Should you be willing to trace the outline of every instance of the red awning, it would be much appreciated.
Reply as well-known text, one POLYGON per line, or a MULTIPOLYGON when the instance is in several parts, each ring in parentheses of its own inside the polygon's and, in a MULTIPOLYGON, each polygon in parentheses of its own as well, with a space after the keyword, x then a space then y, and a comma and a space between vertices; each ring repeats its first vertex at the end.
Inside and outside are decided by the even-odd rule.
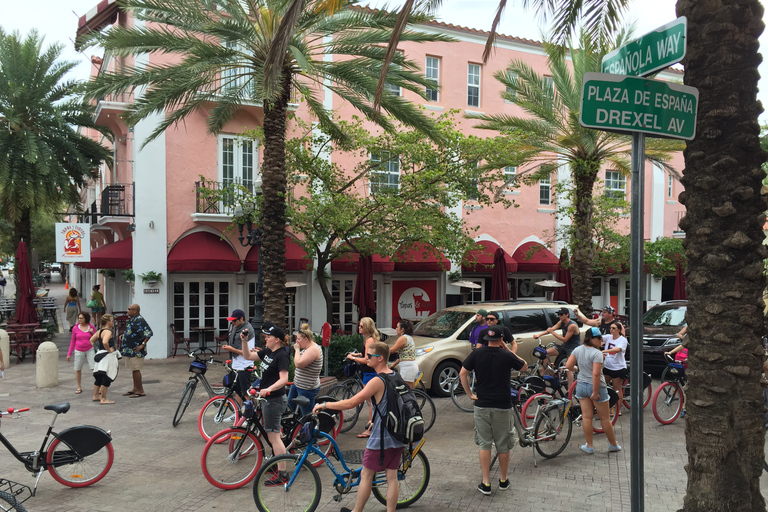
POLYGON ((92 269, 132 269, 132 257, 133 239, 130 237, 123 240, 105 245, 97 248, 91 251, 91 262, 74 263, 78 267, 92 269))
POLYGON ((514 253, 512 257, 518 264, 518 272, 557 272, 559 265, 559 259, 543 245, 535 242, 526 242, 519 247, 514 253))
POLYGON ((229 244, 216 235, 208 232, 195 232, 179 240, 170 251, 167 260, 167 272, 204 271, 238 272, 242 266, 238 256, 229 244))
POLYGON ((396 261, 394 271, 419 272, 442 272, 450 269, 450 261, 441 253, 426 244, 416 243, 407 250, 403 249, 398 250, 395 256, 396 261))
MULTIPOLYGON (((298 243, 291 237, 285 236, 285 271, 300 271, 311 270, 313 264, 312 260, 308 258, 306 253, 298 243)), ((249 251, 244 262, 244 270, 250 272, 256 272, 258 269, 258 247, 252 247, 249 251)))
MULTIPOLYGON (((343 272, 356 273, 358 269, 359 254, 355 253, 347 253, 332 261, 331 264, 331 270, 334 272, 343 272)), ((378 273, 393 272, 395 268, 395 263, 388 258, 377 254, 372 255, 373 263, 373 273, 378 273)))
POLYGON ((79 50, 83 38, 91 32, 98 32, 106 26, 115 23, 118 13, 118 7, 117 0, 102 0, 93 8, 84 15, 79 18, 75 41, 77 50, 79 50))
MULTIPOLYGON (((462 272, 492 272, 494 256, 495 252, 500 246, 491 241, 482 240, 477 242, 474 249, 465 254, 464 260, 462 263, 462 272)), ((518 264, 514 258, 505 252, 504 256, 507 272, 516 272, 518 269, 518 264)))

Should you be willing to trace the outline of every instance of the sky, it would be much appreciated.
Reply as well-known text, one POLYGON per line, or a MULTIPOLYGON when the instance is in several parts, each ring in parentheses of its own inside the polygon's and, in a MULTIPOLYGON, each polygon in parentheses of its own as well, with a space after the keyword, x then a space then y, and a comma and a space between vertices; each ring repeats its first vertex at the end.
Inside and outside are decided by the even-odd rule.
MULTIPOLYGON (((101 56, 99 52, 89 51, 77 53, 73 47, 78 18, 97 5, 98 0, 0 0, 0 26, 6 31, 18 31, 25 34, 35 27, 49 45, 57 41, 64 45, 63 58, 81 63, 72 73, 72 78, 88 79, 91 53, 101 56)), ((439 21, 489 31, 499 0, 443 0, 443 5, 437 14, 439 21)), ((639 36, 675 19, 675 0, 633 0, 627 21, 636 22, 635 34, 639 36)), ((508 2, 499 32, 507 35, 539 40, 546 27, 539 26, 534 14, 521 8, 518 1, 508 2)), ((400 6, 403 0, 370 0, 371 7, 400 6)), ((764 106, 768 110, 768 84, 758 96, 764 106)), ((768 53, 768 29, 760 38, 763 54, 768 53)), ((768 77, 768 57, 760 67, 762 77, 768 77)), ((768 112, 761 116, 762 122, 768 122, 768 112)))

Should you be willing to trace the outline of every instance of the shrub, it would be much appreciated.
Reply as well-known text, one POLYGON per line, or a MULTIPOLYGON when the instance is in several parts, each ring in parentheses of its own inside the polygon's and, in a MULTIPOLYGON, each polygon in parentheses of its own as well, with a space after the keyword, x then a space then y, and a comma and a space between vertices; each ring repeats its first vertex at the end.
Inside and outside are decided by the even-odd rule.
POLYGON ((342 374, 342 370, 347 361, 345 356, 349 352, 362 352, 363 348, 364 340, 360 334, 348 335, 342 335, 334 334, 331 338, 329 349, 328 363, 329 375, 334 376, 341 379, 345 378, 342 374))

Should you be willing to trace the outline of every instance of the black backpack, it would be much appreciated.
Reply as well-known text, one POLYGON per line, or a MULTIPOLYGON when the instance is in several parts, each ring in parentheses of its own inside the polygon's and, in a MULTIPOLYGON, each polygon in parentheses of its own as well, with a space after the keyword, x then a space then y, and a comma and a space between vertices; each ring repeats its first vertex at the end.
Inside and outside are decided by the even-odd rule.
POLYGON ((381 459, 379 463, 383 464, 383 431, 385 427, 395 440, 408 445, 419 442, 423 438, 425 424, 418 404, 413 392, 398 374, 387 374, 381 373, 377 376, 382 379, 385 385, 387 400, 386 415, 382 416, 373 396, 372 401, 374 413, 381 415, 381 459))

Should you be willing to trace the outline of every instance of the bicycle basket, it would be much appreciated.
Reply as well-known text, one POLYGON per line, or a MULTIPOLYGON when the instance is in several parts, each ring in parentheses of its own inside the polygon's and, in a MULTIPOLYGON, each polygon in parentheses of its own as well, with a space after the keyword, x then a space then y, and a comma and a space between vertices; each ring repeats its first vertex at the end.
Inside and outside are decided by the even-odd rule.
POLYGON ((545 382, 541 377, 535 376, 529 376, 524 379, 524 384, 528 386, 534 393, 541 393, 545 391, 546 386, 545 382))
POLYGON ((343 375, 346 377, 353 377, 357 372, 359 367, 358 363, 349 363, 344 366, 343 369, 343 375))
POLYGON ((246 400, 243 404, 241 408, 241 414, 244 418, 249 419, 253 418, 254 412, 254 405, 250 400, 246 400))
POLYGON ((678 376, 683 374, 684 372, 684 368, 682 364, 676 363, 670 363, 667 370, 669 375, 674 376, 678 376))
POLYGON ((545 347, 539 346, 535 346, 532 352, 533 356, 539 359, 539 360, 543 360, 547 359, 547 351, 545 347))
POLYGON ((202 361, 195 360, 190 363, 189 371, 196 374, 204 375, 207 370, 207 364, 202 361))

